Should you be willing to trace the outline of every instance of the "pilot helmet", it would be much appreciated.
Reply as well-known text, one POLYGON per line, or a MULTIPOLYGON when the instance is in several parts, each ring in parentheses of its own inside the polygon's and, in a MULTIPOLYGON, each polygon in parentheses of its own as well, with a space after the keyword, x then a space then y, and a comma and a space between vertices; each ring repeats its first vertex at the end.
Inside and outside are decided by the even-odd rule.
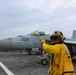
POLYGON ((51 41, 56 40, 60 40, 60 42, 62 42, 66 39, 65 38, 62 32, 60 31, 55 31, 51 36, 51 38, 50 36, 51 41))

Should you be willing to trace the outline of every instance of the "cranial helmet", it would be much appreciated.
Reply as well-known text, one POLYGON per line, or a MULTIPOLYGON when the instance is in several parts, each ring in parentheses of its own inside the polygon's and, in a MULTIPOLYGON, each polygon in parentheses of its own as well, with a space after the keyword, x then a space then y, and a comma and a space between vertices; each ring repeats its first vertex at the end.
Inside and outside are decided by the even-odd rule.
POLYGON ((52 42, 52 40, 56 40, 59 39, 62 43, 65 39, 65 38, 62 32, 60 31, 55 31, 51 36, 50 38, 52 42))

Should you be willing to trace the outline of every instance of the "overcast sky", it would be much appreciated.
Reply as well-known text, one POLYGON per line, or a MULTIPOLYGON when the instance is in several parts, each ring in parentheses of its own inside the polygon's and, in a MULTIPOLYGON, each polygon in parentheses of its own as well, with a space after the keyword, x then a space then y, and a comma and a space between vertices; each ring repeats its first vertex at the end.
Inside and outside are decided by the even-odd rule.
POLYGON ((14 37, 20 35, 25 35, 31 32, 36 30, 43 31, 46 33, 51 34, 53 31, 58 30, 62 31, 66 37, 71 37, 74 29, 75 31, 76 29, 76 0, 0 0, 0 39, 2 39, 10 37, 14 37))

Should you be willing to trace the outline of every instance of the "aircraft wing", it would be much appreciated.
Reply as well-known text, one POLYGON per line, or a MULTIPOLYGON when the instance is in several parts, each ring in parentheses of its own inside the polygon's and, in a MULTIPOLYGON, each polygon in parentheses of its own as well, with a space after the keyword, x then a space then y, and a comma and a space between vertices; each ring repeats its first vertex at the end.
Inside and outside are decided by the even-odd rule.
POLYGON ((75 44, 76 44, 76 40, 74 39, 65 39, 64 43, 75 44))

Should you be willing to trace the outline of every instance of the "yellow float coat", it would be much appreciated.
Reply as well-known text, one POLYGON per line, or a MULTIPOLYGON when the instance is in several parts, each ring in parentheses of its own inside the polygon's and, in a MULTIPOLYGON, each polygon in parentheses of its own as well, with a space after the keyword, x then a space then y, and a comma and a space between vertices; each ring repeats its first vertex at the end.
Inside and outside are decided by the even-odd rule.
POLYGON ((71 72, 74 72, 73 64, 72 64, 72 60, 71 59, 69 51, 65 44, 47 45, 46 43, 43 43, 43 49, 44 49, 44 51, 45 51, 49 53, 53 56, 50 58, 51 59, 50 68, 49 68, 48 75, 76 75, 74 73, 71 73, 71 72), (70 72, 70 73, 69 73, 70 72))

